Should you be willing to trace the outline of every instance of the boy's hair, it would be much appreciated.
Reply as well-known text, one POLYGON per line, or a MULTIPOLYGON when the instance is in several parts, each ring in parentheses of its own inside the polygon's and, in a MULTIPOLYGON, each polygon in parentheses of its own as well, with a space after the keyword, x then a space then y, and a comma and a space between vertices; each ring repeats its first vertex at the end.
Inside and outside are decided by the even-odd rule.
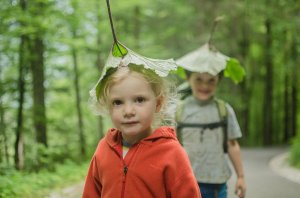
POLYGON ((146 79, 146 80, 150 85, 156 97, 162 97, 163 100, 161 110, 155 118, 155 126, 162 124, 166 124, 165 121, 169 124, 174 123, 174 119, 175 107, 172 112, 172 110, 170 110, 173 105, 175 105, 176 99, 176 91, 175 87, 165 79, 156 74, 153 70, 144 68, 143 66, 131 64, 125 67, 114 68, 110 68, 107 72, 99 86, 99 95, 97 99, 97 110, 98 114, 103 115, 108 114, 108 97, 110 93, 110 88, 119 82, 126 77, 131 74, 139 75, 146 79))
MULTIPOLYGON (((192 90, 188 82, 186 81, 180 85, 177 90, 180 96, 181 101, 182 100, 191 95, 192 95, 192 90)), ((187 80, 189 80, 192 74, 192 73, 196 73, 198 72, 187 71, 189 70, 184 70, 186 77, 187 80)), ((222 79, 224 75, 224 71, 222 71, 217 74, 219 78, 219 83, 221 79, 222 79)))
MULTIPOLYGON (((187 71, 189 70, 184 70, 187 80, 188 79, 191 77, 192 73, 196 73, 195 72, 187 71)), ((224 70, 223 70, 217 74, 219 76, 219 80, 220 78, 221 80, 224 75, 224 70)))

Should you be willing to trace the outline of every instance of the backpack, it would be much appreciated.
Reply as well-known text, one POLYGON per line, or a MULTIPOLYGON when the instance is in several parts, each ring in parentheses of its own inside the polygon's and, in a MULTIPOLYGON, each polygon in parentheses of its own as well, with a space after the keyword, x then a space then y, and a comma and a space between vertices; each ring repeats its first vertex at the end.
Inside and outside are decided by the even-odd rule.
POLYGON ((202 124, 194 123, 184 123, 180 122, 180 120, 185 102, 181 101, 177 107, 175 118, 177 122, 176 130, 177 132, 177 137, 180 143, 182 144, 182 138, 181 129, 184 128, 202 128, 203 130, 209 128, 207 129, 212 129, 220 127, 222 127, 223 135, 224 135, 223 142, 223 147, 224 153, 227 153, 228 149, 227 140, 228 142, 227 125, 227 119, 228 115, 225 103, 223 100, 215 98, 214 100, 217 105, 218 110, 219 114, 220 120, 219 122, 207 123, 202 124))

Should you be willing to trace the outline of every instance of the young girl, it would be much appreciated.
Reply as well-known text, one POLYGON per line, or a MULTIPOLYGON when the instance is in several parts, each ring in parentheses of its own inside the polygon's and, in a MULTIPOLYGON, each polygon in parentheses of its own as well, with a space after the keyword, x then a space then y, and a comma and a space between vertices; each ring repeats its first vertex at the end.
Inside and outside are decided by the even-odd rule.
POLYGON ((128 198, 172 198, 181 197, 197 198, 201 196, 187 156, 185 152, 177 140, 174 129, 166 126, 155 128, 162 121, 160 120, 164 115, 168 101, 169 90, 165 80, 157 74, 155 69, 147 69, 140 65, 130 64, 124 67, 121 63, 118 67, 107 70, 106 75, 101 78, 97 85, 98 91, 97 90, 98 104, 102 107, 106 106, 115 128, 110 129, 104 138, 100 141, 93 157, 91 161, 83 193, 83 198, 96 198, 100 197, 113 198, 117 197, 128 198))

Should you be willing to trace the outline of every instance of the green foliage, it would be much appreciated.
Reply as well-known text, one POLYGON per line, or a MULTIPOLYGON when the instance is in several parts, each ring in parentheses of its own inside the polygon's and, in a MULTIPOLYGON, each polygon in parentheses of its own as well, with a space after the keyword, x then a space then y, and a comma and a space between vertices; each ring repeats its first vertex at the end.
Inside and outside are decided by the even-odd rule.
MULTIPOLYGON (((104 129, 99 128, 99 120, 88 107, 89 91, 97 81, 113 41, 110 29, 105 2, 97 0, 86 1, 80 0, 68 0, 64 1, 50 0, 45 1, 39 0, 28 3, 28 11, 22 11, 18 1, 3 1, 0 7, 0 60, 1 100, 4 112, 3 121, 6 127, 0 131, 0 139, 4 141, 3 131, 6 130, 9 160, 13 162, 19 91, 17 87, 20 36, 25 35, 32 39, 38 36, 43 38, 45 45, 45 69, 46 79, 44 83, 46 88, 47 128, 48 148, 37 144, 32 122, 32 78, 28 67, 24 78, 26 86, 23 121, 23 132, 26 170, 32 173, 15 171, 12 163, 7 167, 2 166, 5 162, 0 163, 0 197, 18 197, 32 193, 51 185, 67 183, 69 176, 77 176, 77 169, 70 168, 70 175, 54 176, 60 170, 58 164, 81 160, 78 132, 78 121, 76 111, 72 50, 78 51, 78 68, 80 76, 81 103, 88 158, 92 155, 100 138, 111 125, 106 117, 104 129), (43 9, 39 9, 39 3, 43 4, 43 9)), ((264 112, 266 85, 266 61, 265 51, 270 50, 273 67, 273 106, 273 134, 271 138, 278 143, 283 143, 284 114, 291 115, 291 106, 284 110, 284 93, 288 89, 288 101, 291 105, 292 89, 299 88, 299 80, 291 84, 292 79, 300 79, 299 66, 299 5, 288 1, 272 2, 266 6, 262 1, 221 1, 217 4, 213 1, 194 0, 182 1, 166 0, 162 1, 156 0, 113 0, 111 6, 115 27, 118 32, 118 38, 129 47, 148 57, 159 58, 178 58, 207 42, 213 20, 217 16, 226 14, 225 20, 219 23, 213 37, 213 44, 223 53, 240 60, 244 68, 235 58, 229 61, 225 74, 235 82, 242 82, 235 86, 227 77, 220 82, 217 95, 229 102, 235 109, 243 134, 243 144, 252 146, 262 145, 264 112), (265 44, 267 39, 265 22, 267 18, 272 22, 272 44, 271 49, 266 49, 265 44), (283 14, 273 14, 279 11, 283 14)), ((291 155, 292 163, 298 166, 300 135, 293 142, 291 155)), ((119 57, 127 53, 122 44, 114 44, 113 49, 114 56, 119 57)), ((181 68, 171 74, 181 84, 185 79, 185 74, 181 68)), ((4 156, 4 147, 1 141, 0 155, 4 156)), ((36 55, 28 51, 31 59, 36 55)), ((299 103, 299 92, 297 100, 292 102, 299 103)), ((296 115, 300 117, 299 107, 296 115)), ((300 128, 299 119, 296 126, 300 128)), ((68 170, 62 171, 67 175, 68 170)))
POLYGON ((42 144, 34 144, 28 149, 31 149, 31 155, 26 158, 26 163, 25 163, 27 167, 26 170, 33 172, 39 171, 43 170, 54 171, 56 167, 56 164, 61 164, 65 162, 66 161, 71 160, 75 161, 77 159, 72 158, 72 154, 71 150, 69 146, 56 146, 46 147, 42 144))
POLYGON ((245 75, 245 71, 243 67, 240 64, 238 60, 234 58, 230 58, 227 62, 226 69, 224 71, 224 75, 225 77, 229 77, 235 84, 237 84, 242 81, 245 75))
MULTIPOLYGON (((63 165, 56 165, 55 171, 42 171, 38 173, 19 172, 9 168, 6 168, 5 171, 0 172, 0 198, 28 198, 33 196, 36 197, 44 197, 55 190, 72 184, 80 181, 84 180, 87 173, 89 162, 87 162, 80 164, 76 164, 70 161, 66 161, 63 165)), ((5 168, 1 167, 2 171, 5 168)))
POLYGON ((178 67, 177 71, 176 72, 178 78, 179 76, 179 79, 184 80, 186 80, 186 77, 184 69, 182 67, 178 67))
POLYGON ((290 153, 290 158, 289 158, 291 165, 292 165, 300 169, 300 134, 299 134, 293 139, 292 143, 293 142, 290 153))
POLYGON ((122 45, 119 43, 114 43, 113 46, 112 52, 113 56, 117 57, 121 57, 125 56, 128 52, 126 48, 122 45))

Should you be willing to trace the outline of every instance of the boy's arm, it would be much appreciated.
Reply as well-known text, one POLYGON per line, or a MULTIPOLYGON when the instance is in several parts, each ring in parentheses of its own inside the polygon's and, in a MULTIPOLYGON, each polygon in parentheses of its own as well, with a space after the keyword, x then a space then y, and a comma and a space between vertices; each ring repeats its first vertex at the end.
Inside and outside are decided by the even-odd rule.
POLYGON ((246 188, 246 184, 245 184, 243 167, 241 158, 239 142, 238 144, 237 140, 233 139, 228 141, 228 154, 233 165, 237 176, 237 180, 235 188, 235 192, 239 198, 244 198, 245 196, 246 188))

